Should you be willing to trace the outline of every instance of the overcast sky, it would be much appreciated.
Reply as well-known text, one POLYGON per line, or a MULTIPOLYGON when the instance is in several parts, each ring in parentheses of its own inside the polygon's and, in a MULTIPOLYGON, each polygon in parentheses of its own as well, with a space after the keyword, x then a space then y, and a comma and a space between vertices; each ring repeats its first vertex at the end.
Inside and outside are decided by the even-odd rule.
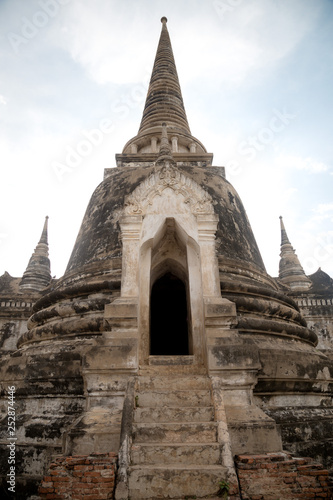
POLYGON ((49 242, 52 275, 63 276, 91 194, 103 178, 103 169, 115 166, 115 154, 121 152, 125 143, 137 133, 161 28, 160 17, 166 16, 191 131, 214 156, 214 165, 226 167, 226 176, 241 196, 268 273, 277 277, 280 247, 279 215, 283 216, 289 238, 307 274, 315 272, 319 266, 333 276, 333 15, 333 0, 0 0, 0 152, 1 172, 0 225, 0 274, 7 270, 12 276, 21 276, 40 237, 45 215, 49 215, 49 242))

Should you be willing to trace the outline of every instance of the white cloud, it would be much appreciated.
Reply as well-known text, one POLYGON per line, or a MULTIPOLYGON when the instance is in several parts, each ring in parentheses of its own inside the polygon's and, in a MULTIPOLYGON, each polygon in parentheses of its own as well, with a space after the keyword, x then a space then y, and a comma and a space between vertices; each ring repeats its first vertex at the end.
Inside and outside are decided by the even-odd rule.
POLYGON ((320 266, 324 272, 331 274, 331 264, 333 256, 333 231, 318 231, 318 226, 316 233, 312 234, 307 231, 300 232, 298 242, 299 246, 298 255, 306 273, 311 274, 317 271, 320 266))
POLYGON ((276 158, 276 162, 280 168, 303 170, 309 173, 315 174, 325 172, 329 170, 329 167, 324 163, 309 157, 305 158, 300 156, 290 155, 285 155, 283 154, 276 158))
MULTIPOLYGON (((249 84, 248 77, 261 69, 271 68, 291 52, 314 25, 320 6, 312 6, 308 9, 304 8, 304 3, 296 0, 291 4, 278 4, 269 0, 263 5, 255 0, 242 2, 221 20, 213 2, 209 2, 203 7, 201 2, 194 2, 195 8, 200 14, 193 17, 188 23, 184 23, 179 0, 168 0, 169 21, 168 25, 177 62, 177 67, 181 69, 181 80, 183 85, 195 78, 205 78, 211 82, 216 80, 230 84, 249 84), (201 36, 192 36, 196 32, 201 36)), ((67 6, 67 16, 65 20, 59 17, 63 37, 59 37, 59 26, 54 25, 53 42, 69 52, 72 58, 85 69, 92 79, 101 84, 110 83, 132 83, 145 76, 153 61, 152 40, 156 47, 160 29, 159 20, 161 16, 161 9, 158 3, 142 2, 141 9, 130 15, 130 10, 136 8, 135 3, 127 0, 123 5, 117 0, 100 0, 98 10, 95 4, 86 0, 74 1, 67 6), (142 36, 138 37, 138 23, 145 26, 142 36), (149 17, 140 18, 148 8, 150 13, 149 17)))
MULTIPOLYGON (((252 84, 248 79, 250 75, 258 79, 260 70, 266 70, 268 66, 271 71, 278 62, 289 55, 303 38, 312 28, 316 20, 319 8, 304 9, 304 4, 298 1, 286 4, 267 1, 264 6, 256 0, 242 2, 218 23, 214 23, 208 18, 209 27, 202 31, 202 20, 196 19, 196 25, 191 24, 184 27, 181 34, 191 41, 191 53, 195 54, 201 64, 193 64, 185 70, 187 77, 200 78, 205 70, 210 79, 215 78, 229 84, 252 84), (200 37, 193 38, 193 31, 200 33, 200 37)), ((218 8, 216 12, 218 16, 218 8)), ((178 29, 178 37, 180 33, 178 29)))
POLYGON ((6 105, 7 103, 7 102, 4 96, 2 95, 0 95, 0 104, 6 105))
POLYGON ((327 212, 332 212, 333 210, 333 203, 326 203, 324 204, 319 204, 317 208, 314 210, 316 213, 323 214, 327 214, 327 212))
MULTIPOLYGON (((92 80, 100 84, 112 83, 125 84, 136 82, 145 77, 147 72, 146 67, 148 62, 152 59, 151 46, 151 40, 144 37, 137 38, 137 26, 133 26, 139 19, 127 15, 126 6, 115 0, 100 0, 98 8, 92 3, 86 0, 74 1, 68 5, 66 19, 58 19, 63 36, 59 37, 59 25, 55 24, 50 32, 52 42, 67 51, 76 63, 82 66, 92 80)), ((158 28, 158 18, 155 22, 158 28)), ((133 2, 129 2, 132 6, 134 8, 133 2)))

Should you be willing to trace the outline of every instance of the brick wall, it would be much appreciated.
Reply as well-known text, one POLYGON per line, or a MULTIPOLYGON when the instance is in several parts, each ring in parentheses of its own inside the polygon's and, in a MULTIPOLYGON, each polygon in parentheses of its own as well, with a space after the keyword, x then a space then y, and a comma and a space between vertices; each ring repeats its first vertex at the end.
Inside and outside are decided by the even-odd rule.
POLYGON ((265 455, 240 455, 236 457, 236 468, 243 500, 284 500, 297 499, 301 500, 306 499, 333 499, 333 493, 328 473, 322 466, 314 463, 312 459, 308 458, 292 458, 291 454, 283 453, 272 453, 265 455))
POLYGON ((43 480, 39 489, 39 495, 42 500, 50 499, 87 500, 110 500, 114 498, 115 477, 116 471, 117 455, 113 453, 102 454, 98 453, 93 453, 88 456, 80 456, 58 457, 50 466, 48 474, 43 480))
MULTIPOLYGON (((264 455, 238 455, 235 460, 242 500, 288 500, 333 499, 332 483, 329 478, 328 471, 308 458, 294 458, 288 453, 272 453, 264 455)), ((94 453, 88 456, 81 456, 59 457, 50 466, 48 474, 44 478, 39 489, 40 500, 112 500, 114 496, 115 478, 117 463, 117 455, 113 453, 102 454, 94 453)))

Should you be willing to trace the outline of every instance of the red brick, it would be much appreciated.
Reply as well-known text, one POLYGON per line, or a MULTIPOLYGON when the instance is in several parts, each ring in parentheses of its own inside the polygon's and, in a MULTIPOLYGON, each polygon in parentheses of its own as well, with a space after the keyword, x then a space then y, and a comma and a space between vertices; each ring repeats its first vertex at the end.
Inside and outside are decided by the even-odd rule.
POLYGON ((80 460, 76 460, 72 462, 67 463, 63 466, 68 470, 72 470, 75 466, 76 465, 85 465, 85 461, 81 459, 80 460))
POLYGON ((84 500, 106 500, 107 498, 108 497, 104 494, 94 494, 90 495, 86 495, 84 496, 84 500))
POLYGON ((308 476, 304 476, 306 477, 300 476, 302 477, 297 477, 297 482, 301 485, 305 485, 316 484, 316 481, 312 478, 314 477, 308 476))
POLYGON ((322 474, 322 471, 318 470, 310 470, 307 472, 303 472, 307 475, 314 476, 318 476, 322 474))
POLYGON ((258 469, 256 468, 251 467, 253 466, 246 466, 246 468, 243 473, 247 475, 250 474, 254 474, 254 473, 258 474, 258 469))
POLYGON ((278 467, 278 464, 276 463, 269 463, 265 464, 261 464, 261 468, 272 469, 274 469, 278 467))
POLYGON ((79 465, 84 464, 86 460, 86 457, 84 456, 69 456, 71 457, 66 457, 66 461, 65 459, 66 464, 70 464, 79 465))
POLYGON ((245 463, 239 463, 237 466, 238 469, 241 470, 250 470, 254 468, 253 465, 245 463))
POLYGON ((38 492, 40 494, 52 493, 54 492, 54 488, 52 487, 39 487, 38 492))
POLYGON ((88 492, 84 490, 80 487, 78 487, 78 488, 72 487, 71 492, 72 495, 79 495, 83 496, 88 492))
POLYGON ((287 454, 268 453, 267 455, 269 456, 272 461, 283 461, 291 457, 287 454))
POLYGON ((289 478, 285 478, 283 479, 284 483, 289 484, 291 484, 295 482, 295 478, 291 477, 289 478))
POLYGON ((53 487, 53 482, 50 477, 50 481, 46 482, 44 480, 41 484, 41 487, 44 488, 48 488, 53 487))
POLYGON ((114 470, 112 469, 107 469, 100 471, 100 475, 103 477, 110 477, 114 475, 114 470))
POLYGON ((282 469, 285 468, 296 468, 296 465, 294 461, 292 460, 285 460, 287 461, 279 462, 277 463, 278 467, 282 469))
POLYGON ((92 478, 90 477, 82 477, 80 481, 85 484, 90 483, 92 482, 92 478))
POLYGON ((91 483, 92 482, 87 483, 89 482, 84 482, 80 483, 80 485, 83 490, 86 490, 91 489, 96 487, 96 485, 91 483))
POLYGON ((56 485, 53 492, 61 494, 70 490, 71 489, 71 485, 67 483, 63 483, 65 484, 56 485))
POLYGON ((84 476, 101 476, 101 473, 96 471, 88 471, 84 473, 84 476))
POLYGON ((309 460, 305 458, 304 459, 302 458, 295 458, 294 460, 296 465, 298 466, 296 467, 301 466, 308 464, 309 460))
POLYGON ((111 488, 112 489, 114 485, 114 481, 110 481, 109 483, 104 483, 99 485, 98 488, 102 490, 109 489, 111 488))
POLYGON ((238 461, 238 460, 244 463, 249 463, 250 459, 252 464, 253 460, 254 462, 254 458, 252 456, 248 455, 240 455, 236 456, 236 461, 238 461))
POLYGON ((113 479, 115 478, 105 477, 101 477, 100 480, 101 483, 109 482, 113 479))
POLYGON ((68 476, 55 476, 53 479, 53 480, 55 483, 58 482, 69 482, 70 480, 68 476))

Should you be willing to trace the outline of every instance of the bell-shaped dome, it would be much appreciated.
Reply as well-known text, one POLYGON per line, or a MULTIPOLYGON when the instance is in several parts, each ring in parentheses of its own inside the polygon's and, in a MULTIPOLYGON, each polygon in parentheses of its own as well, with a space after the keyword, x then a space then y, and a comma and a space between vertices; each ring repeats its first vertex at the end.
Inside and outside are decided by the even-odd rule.
MULTIPOLYGON (((64 277, 90 269, 95 269, 97 265, 104 272, 109 269, 114 268, 116 264, 111 265, 111 261, 120 258, 122 254, 119 221, 126 198, 132 192, 142 183, 155 173, 154 167, 145 167, 139 166, 134 169, 112 169, 108 177, 97 187, 91 198, 69 261, 64 277)), ((200 186, 212 199, 214 211, 218 217, 217 238, 217 254, 220 259, 236 261, 241 265, 252 266, 260 272, 265 272, 265 268, 244 208, 239 196, 233 187, 222 175, 219 167, 202 168, 186 166, 177 168, 178 172, 184 177, 200 186)), ((165 217, 171 214, 164 213, 165 217)))

